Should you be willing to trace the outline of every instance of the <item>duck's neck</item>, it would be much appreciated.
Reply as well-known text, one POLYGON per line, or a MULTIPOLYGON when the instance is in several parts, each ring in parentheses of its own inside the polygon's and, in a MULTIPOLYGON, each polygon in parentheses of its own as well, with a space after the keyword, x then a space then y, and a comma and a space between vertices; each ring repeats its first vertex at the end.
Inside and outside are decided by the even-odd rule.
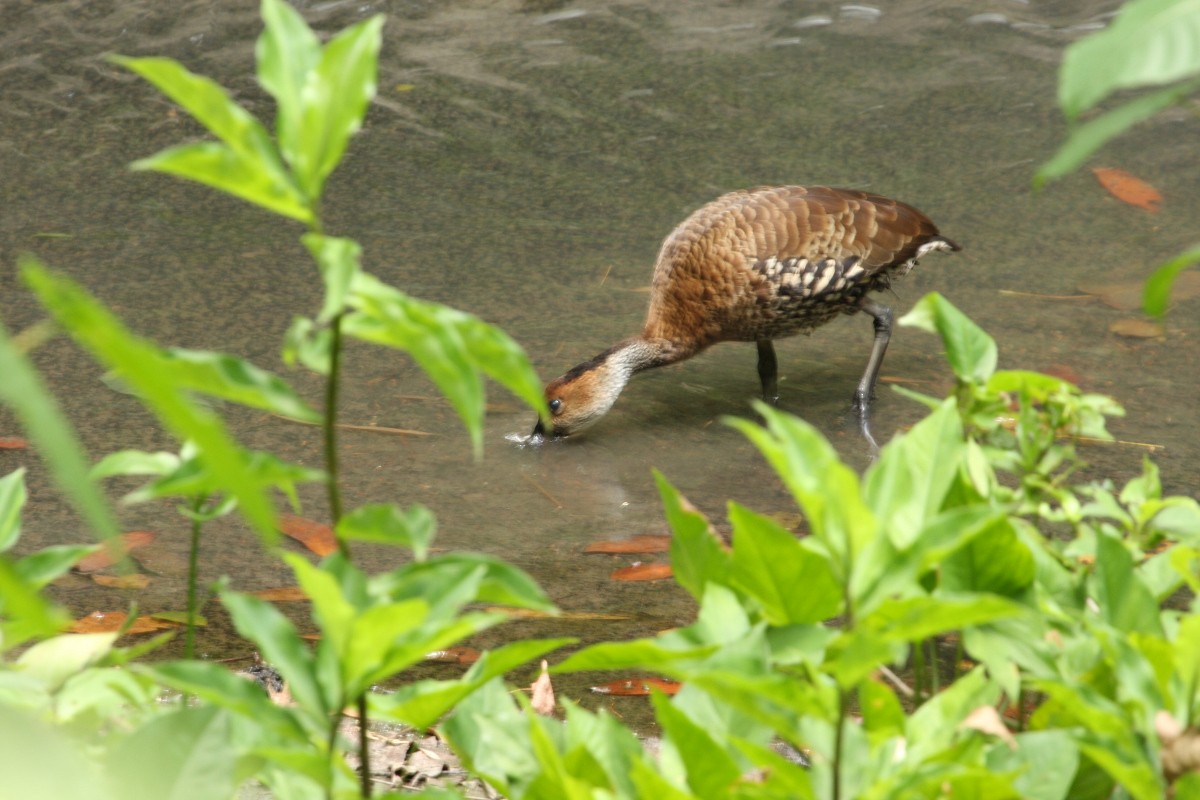
POLYGON ((680 361, 692 355, 694 351, 667 339, 651 339, 639 336, 624 340, 598 356, 587 365, 580 365, 592 372, 593 394, 606 412, 634 374, 680 361))

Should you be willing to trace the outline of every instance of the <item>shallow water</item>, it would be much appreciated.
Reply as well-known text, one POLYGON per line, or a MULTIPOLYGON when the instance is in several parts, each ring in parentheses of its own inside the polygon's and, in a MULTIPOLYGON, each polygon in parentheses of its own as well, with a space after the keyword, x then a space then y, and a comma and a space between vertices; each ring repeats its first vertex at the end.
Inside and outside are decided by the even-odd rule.
MULTIPOLYGON (((1164 341, 1119 339, 1107 327, 1128 314, 1094 302, 1002 295, 1002 289, 1066 297, 1083 284, 1138 276, 1195 241, 1200 179, 1193 157, 1198 121, 1181 110, 1162 115, 1110 145, 1096 162, 1121 167, 1158 186, 1167 200, 1157 215, 1120 204, 1083 171, 1034 196, 1030 175, 1057 147, 1066 128, 1053 102, 1061 48, 1102 21, 1115 4, 897 0, 877 7, 823 2, 410 2, 308 3, 306 17, 327 33, 378 11, 388 14, 377 101, 328 192, 326 229, 361 240, 371 272, 419 296, 456 305, 501 326, 524 345, 547 379, 640 328, 653 257, 663 236, 690 211, 725 190, 767 183, 814 183, 867 188, 921 207, 965 250, 951 257, 929 256, 888 301, 901 313, 926 291, 939 290, 999 339, 1002 366, 1062 371, 1124 403, 1129 415, 1110 426, 1119 439, 1169 445, 1156 455, 1167 490, 1195 494, 1200 485, 1196 301, 1175 308, 1164 341)), ((226 350, 279 370, 279 341, 292 316, 318 308, 320 287, 293 225, 201 187, 124 169, 129 162, 200 133, 149 87, 103 62, 104 52, 171 56, 225 84, 262 119, 273 110, 251 77, 257 8, 249 2, 8 2, 0 35, 0 154, 6 169, 0 185, 0 318, 14 331, 41 317, 11 266, 25 250, 80 280, 142 333, 169 345, 226 350)), ((492 392, 484 461, 476 463, 452 411, 409 360, 392 352, 352 345, 346 359, 345 422, 420 429, 438 434, 421 440, 347 431, 343 436, 347 504, 423 501, 439 514, 439 546, 492 551, 529 570, 564 610, 631 613, 629 624, 563 623, 502 629, 493 640, 532 633, 602 638, 646 634, 689 621, 694 607, 673 584, 612 584, 607 574, 631 558, 581 555, 586 542, 665 530, 650 469, 657 468, 717 520, 729 498, 769 514, 793 510, 778 480, 721 416, 746 413, 758 386, 752 346, 728 344, 695 360, 636 378, 611 414, 583 439, 539 448, 516 448, 502 437, 531 429, 533 418, 500 390, 492 392)), ((863 467, 869 454, 846 414, 870 346, 872 325, 862 316, 840 319, 811 336, 779 343, 783 405, 823 429, 850 463, 863 467)), ((106 388, 95 365, 62 339, 34 354, 91 453, 172 446, 133 399, 106 388)), ((121 509, 122 525, 162 533, 146 557, 155 582, 136 597, 144 611, 182 608, 187 528, 169 504, 121 509)), ((251 589, 292 583, 241 524, 221 520, 207 532, 203 576, 251 589)), ((0 450, 0 471, 28 465, 31 492, 22 547, 86 539, 33 454, 0 450)), ((900 328, 882 373, 936 395, 949 387, 948 370, 931 335, 900 328)), ((315 466, 321 459, 316 431, 231 408, 231 424, 246 443, 315 466)), ((132 597, 71 578, 57 591, 75 613, 123 607, 132 597)), ((920 418, 918 406, 884 389, 874 409, 880 441, 920 418)), ((1140 470, 1140 448, 1090 448, 1088 458, 1118 479, 1140 470)), ((212 656, 241 652, 216 616, 202 643, 212 656)), ((320 383, 295 372, 294 384, 318 405, 320 383)), ((323 497, 306 489, 305 515, 322 517, 323 497)), ((366 554, 372 568, 397 558, 387 551, 366 554)), ((0 434, 16 432, 12 416, 0 411, 0 434)))

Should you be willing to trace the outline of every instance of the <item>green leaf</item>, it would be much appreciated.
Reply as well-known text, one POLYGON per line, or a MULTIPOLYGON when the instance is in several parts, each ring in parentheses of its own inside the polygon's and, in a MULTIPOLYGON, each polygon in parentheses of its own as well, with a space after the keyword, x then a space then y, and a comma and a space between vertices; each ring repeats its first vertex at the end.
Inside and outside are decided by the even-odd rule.
POLYGON ((1059 80, 1059 104, 1069 118, 1074 118, 1115 90, 1148 85, 1163 84, 1193 75, 1200 70, 1200 0, 1131 0, 1123 5, 1117 17, 1109 27, 1071 44, 1065 52, 1059 80))
POLYGON ((530 609, 551 614, 557 613, 557 609, 531 577, 524 571, 500 559, 485 554, 465 552, 443 554, 427 561, 406 565, 391 576, 383 576, 389 585, 385 590, 390 596, 398 598, 415 596, 426 597, 433 606, 439 590, 435 584, 443 584, 448 577, 464 578, 471 574, 477 582, 473 591, 466 595, 455 593, 453 598, 461 603, 480 602, 530 609))
POLYGON ((27 497, 24 480, 25 468, 19 468, 0 479, 0 553, 7 551, 17 542, 20 534, 21 512, 27 497))
POLYGON ((698 600, 702 598, 707 582, 725 583, 728 579, 730 564, 729 554, 711 529, 708 520, 691 505, 669 482, 662 474, 654 470, 654 476, 673 535, 670 544, 672 572, 676 582, 698 600))
POLYGON ((879 458, 868 470, 865 476, 864 494, 867 504, 878 520, 882 520, 888 536, 897 548, 903 550, 911 546, 929 519, 941 509, 947 492, 958 474, 965 452, 961 422, 955 400, 950 397, 905 435, 896 437, 883 448, 879 458))
POLYGON ((1171 288, 1178 274, 1188 267, 1200 263, 1200 247, 1194 247, 1157 267, 1147 280, 1144 287, 1143 308, 1148 315, 1160 317, 1164 315, 1167 309, 1171 288))
POLYGON ((949 746, 959 733, 959 725, 970 713, 981 706, 995 704, 999 698, 999 686, 988 680, 984 668, 977 667, 961 677, 945 690, 933 696, 908 717, 906 728, 909 747, 907 757, 915 763, 949 746))
POLYGON ((960 381, 970 383, 984 383, 995 370, 998 359, 998 351, 994 340, 983 330, 941 295, 935 292, 928 294, 918 301, 911 311, 898 321, 902 325, 917 327, 940 336, 950 365, 960 381))
POLYGON ((71 621, 63 610, 50 604, 41 594, 37 585, 27 580, 7 559, 0 557, 0 652, 4 652, 35 638, 53 635, 71 621))
POLYGON ((284 380, 238 357, 221 353, 171 348, 164 352, 167 365, 171 368, 177 385, 253 408, 313 423, 320 422, 321 416, 310 408, 284 380))
POLYGON ((1134 569, 1132 556, 1121 540, 1101 529, 1096 534, 1096 567, 1095 578, 1092 583, 1094 596, 1103 619, 1118 629, 1129 633, 1135 631, 1163 636, 1157 601, 1134 569))
POLYGON ((180 456, 169 452, 149 452, 134 450, 123 450, 106 455, 90 471, 91 478, 95 480, 116 476, 163 476, 169 474, 180 466, 180 456))
POLYGON ((1089 157, 1107 142, 1143 120, 1166 108, 1179 103, 1200 88, 1200 82, 1193 81, 1182 85, 1169 87, 1139 97, 1074 128, 1066 140, 1051 159, 1039 167, 1033 179, 1034 188, 1040 188, 1050 181, 1055 180, 1073 172, 1089 157))
POLYGON ((1079 765, 1079 751, 1068 731, 1059 730, 1021 732, 1016 735, 1017 745, 1014 749, 1001 745, 990 748, 986 756, 988 769, 997 773, 1018 773, 1013 784, 1023 798, 1030 800, 1066 800, 1079 765))
POLYGON ((353 541, 370 541, 406 547, 412 549, 416 562, 425 561, 436 530, 436 519, 431 510, 417 503, 405 510, 393 504, 374 504, 355 509, 342 517, 336 525, 337 536, 353 541))
POLYGON ((6 705, 0 705, 0 768, 4 772, 4 794, 13 798, 68 798, 72 800, 117 800, 124 796, 119 792, 110 792, 93 761, 72 738, 65 727, 51 726, 40 717, 6 705))
POLYGON ((226 492, 237 499, 242 512, 264 540, 274 541, 278 536, 274 523, 274 510, 261 482, 249 467, 245 455, 230 438, 221 420, 209 412, 196 406, 173 379, 173 370, 158 348, 128 332, 112 314, 72 281, 52 274, 32 258, 22 259, 22 274, 41 301, 67 331, 107 367, 113 370, 134 389, 147 407, 181 440, 192 440, 197 445, 200 459, 226 492))
POLYGON ((667 696, 657 692, 651 697, 656 717, 663 730, 664 737, 660 758, 664 772, 669 772, 673 763, 680 765, 690 788, 699 797, 722 797, 727 795, 731 786, 740 776, 741 770, 735 760, 699 725, 673 704, 667 696))
POLYGON ((63 414, 59 405, 26 358, 17 351, 4 328, 0 326, 0 399, 11 408, 34 443, 41 458, 45 460, 56 483, 97 537, 107 541, 120 534, 118 527, 105 498, 88 475, 88 459, 71 424, 63 414))
POLYGON ((904 710, 894 692, 880 679, 870 678, 861 682, 858 687, 858 700, 862 715, 864 729, 871 737, 873 742, 881 742, 891 738, 904 735, 906 716, 904 710))
POLYGON ((652 669, 667 673, 678 663, 696 661, 711 655, 719 649, 718 644, 701 644, 685 642, 677 638, 660 636, 654 639, 638 640, 630 642, 610 642, 594 645, 572 654, 552 668, 551 672, 560 673, 594 670, 612 670, 634 668, 652 669))
POLYGON ((260 84, 274 97, 278 108, 276 130, 280 148, 286 160, 293 162, 299 149, 299 139, 304 135, 302 121, 304 111, 303 92, 309 74, 321 57, 320 43, 299 13, 285 0, 263 0, 260 9, 265 28, 256 43, 257 73, 260 84))
POLYGON ((98 550, 100 545, 57 545, 44 548, 21 558, 13 566, 22 581, 27 582, 33 589, 41 589, 57 578, 64 574, 82 558, 98 550))
POLYGON ((850 579, 846 573, 851 553, 862 551, 875 536, 877 524, 873 515, 863 502, 858 477, 841 459, 823 435, 807 422, 757 402, 754 406, 767 422, 766 429, 745 420, 729 419, 726 423, 741 431, 760 450, 791 492, 803 511, 814 537, 836 558, 837 578, 841 583, 850 579))
POLYGON ((1035 579, 1035 565, 1033 555, 1005 517, 1001 517, 971 538, 967 544, 945 558, 940 564, 940 588, 948 592, 985 592, 1000 595, 1013 596, 1029 587, 1035 579))
MULTIPOLYGON (((135 668, 152 676, 156 681, 252 720, 267 730, 277 733, 284 738, 303 740, 304 732, 297 720, 288 710, 273 703, 263 689, 254 682, 232 672, 224 666, 213 662, 192 660, 157 663, 152 665, 140 665, 135 668)), ((324 733, 324 720, 321 720, 321 732, 324 733)))
POLYGON ((807 547, 790 532, 768 518, 756 514, 734 503, 730 503, 729 517, 733 527, 733 545, 731 577, 734 587, 762 603, 764 616, 773 626, 821 622, 840 613, 842 606, 842 593, 827 556, 807 547))
POLYGON ((221 600, 229 612, 238 633, 256 644, 265 660, 277 668, 288 684, 293 697, 308 713, 318 716, 325 716, 338 709, 331 708, 330 695, 341 687, 322 686, 318 680, 313 656, 306 645, 299 637, 292 623, 271 604, 249 595, 228 591, 221 593, 221 600))
POLYGON ((376 15, 340 32, 326 43, 316 66, 308 71, 300 96, 302 112, 299 131, 290 140, 289 161, 303 190, 311 199, 319 197, 326 179, 342 158, 350 136, 359 130, 363 117, 376 90, 376 70, 383 23, 383 15, 376 15))
POLYGON ((318 265, 326 289, 322 308, 317 318, 318 323, 326 324, 344 310, 351 285, 361 270, 361 246, 353 240, 310 233, 303 236, 301 240, 318 265))
POLYGON ((120 741, 108 757, 110 771, 123 799, 130 800, 221 800, 231 797, 236 787, 234 772, 238 754, 231 739, 231 728, 228 713, 216 707, 179 709, 154 718, 120 741))
POLYGON ((526 355, 506 334, 470 315, 439 304, 415 299, 361 272, 354 280, 348 303, 355 310, 343 320, 343 332, 363 340, 398 348, 409 353, 425 371, 450 401, 467 427, 476 455, 481 451, 484 396, 480 373, 490 376, 540 413, 545 404, 541 384, 526 355))
POLYGON ((93 634, 65 634, 39 642, 24 652, 16 661, 17 668, 38 678, 53 693, 69 678, 105 657, 111 649, 117 637, 116 633, 97 633, 93 634))
POLYGON ((197 142, 173 147, 137 161, 131 165, 133 169, 162 172, 206 185, 286 217, 308 224, 314 221, 313 212, 286 178, 265 169, 262 164, 224 145, 214 142, 197 142))
POLYGON ((203 142, 176 147, 135 163, 135 169, 153 169, 175 174, 210 185, 280 214, 310 224, 314 221, 311 203, 297 188, 280 161, 269 135, 259 122, 230 98, 223 88, 209 79, 192 73, 173 60, 162 58, 130 58, 114 56, 113 61, 141 76, 182 107, 225 144, 203 142))

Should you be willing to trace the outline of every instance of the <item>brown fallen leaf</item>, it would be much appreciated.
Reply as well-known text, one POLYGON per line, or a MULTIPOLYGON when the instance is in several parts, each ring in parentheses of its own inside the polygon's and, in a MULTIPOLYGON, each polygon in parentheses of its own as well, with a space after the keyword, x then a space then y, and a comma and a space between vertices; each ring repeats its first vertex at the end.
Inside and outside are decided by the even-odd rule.
POLYGON ((20 437, 0 437, 0 449, 27 449, 29 444, 27 440, 20 437))
POLYGON ((670 549, 671 536, 667 535, 641 534, 622 540, 608 540, 589 543, 585 548, 585 553, 617 554, 640 554, 666 552, 670 549))
POLYGON ((120 535, 112 545, 101 549, 81 559, 73 568, 77 572, 87 574, 110 567, 132 550, 142 547, 152 542, 157 534, 145 531, 132 531, 120 535))
POLYGON ((336 537, 332 529, 329 525, 317 522, 289 514, 281 514, 279 518, 279 528, 282 533, 299 542, 315 554, 322 557, 329 555, 338 549, 336 537))
POLYGON ((634 615, 618 613, 559 611, 555 613, 535 609, 519 608, 500 606, 488 606, 481 609, 486 612, 505 614, 512 618, 584 621, 620 621, 632 619, 634 615))
MULTIPOLYGON (((121 629, 128 617, 127 612, 107 612, 95 611, 90 614, 77 620, 68 630, 72 633, 110 633, 121 629)), ((124 633, 135 634, 180 627, 179 623, 147 615, 143 615, 136 618, 124 633)))
POLYGON ((1167 711, 1159 710, 1155 716, 1155 728, 1162 744, 1161 757, 1163 772, 1169 783, 1173 783, 1188 772, 1200 772, 1200 728, 1195 727, 1185 728, 1167 711))
POLYGON ((670 564, 656 563, 636 563, 636 564, 616 570, 610 574, 610 579, 618 581, 645 581, 662 580, 672 577, 672 570, 670 564))
POLYGON ((140 573, 130 573, 132 574, 114 576, 95 574, 90 575, 93 582, 99 585, 113 588, 126 589, 144 589, 150 584, 150 576, 140 573))
POLYGON ((1138 318, 1127 318, 1115 321, 1109 325, 1109 332, 1127 338, 1162 338, 1164 334, 1164 328, 1160 323, 1138 318))
POLYGON ((1120 169, 1101 167, 1092 170, 1103 187, 1113 196, 1124 203, 1138 207, 1153 213, 1160 210, 1163 198, 1156 189, 1138 178, 1120 169))
POLYGON ((554 691, 548 669, 548 663, 544 658, 541 662, 541 671, 538 677, 531 686, 531 707, 538 714, 544 716, 553 716, 556 705, 554 691))
POLYGON ((441 650, 433 651, 425 655, 425 660, 444 663, 473 664, 481 657, 480 651, 467 647, 451 647, 441 650))
POLYGON ((256 591, 251 593, 254 596, 269 602, 284 602, 307 601, 309 598, 300 587, 291 586, 293 587, 280 587, 256 591))
POLYGON ((668 695, 675 695, 680 689, 682 684, 673 680, 651 677, 644 678, 618 679, 590 688, 594 693, 618 696, 648 696, 654 688, 668 695))

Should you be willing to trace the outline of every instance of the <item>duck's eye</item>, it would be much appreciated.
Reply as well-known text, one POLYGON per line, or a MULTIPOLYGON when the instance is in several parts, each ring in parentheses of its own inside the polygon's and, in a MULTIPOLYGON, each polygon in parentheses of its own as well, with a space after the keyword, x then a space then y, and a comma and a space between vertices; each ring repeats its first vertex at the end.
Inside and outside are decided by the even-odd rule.
POLYGON ((550 409, 553 414, 557 414, 561 411, 562 405, 562 400, 557 398, 550 401, 548 405, 550 409))

